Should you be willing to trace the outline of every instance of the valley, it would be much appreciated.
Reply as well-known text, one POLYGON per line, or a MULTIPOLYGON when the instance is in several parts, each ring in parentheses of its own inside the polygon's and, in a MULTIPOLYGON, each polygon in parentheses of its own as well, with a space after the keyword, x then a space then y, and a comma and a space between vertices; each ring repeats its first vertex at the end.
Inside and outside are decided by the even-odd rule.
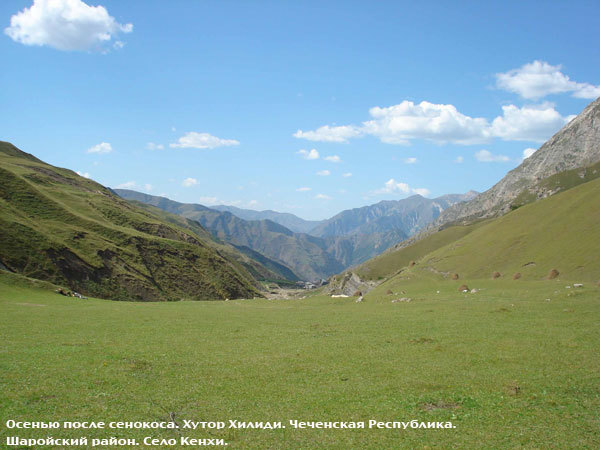
POLYGON ((600 26, 600 2, 476 1, 364 2, 17 0, 0 2, 2 68, 0 106, 0 449, 185 449, 206 447, 236 450, 600 449, 600 26))

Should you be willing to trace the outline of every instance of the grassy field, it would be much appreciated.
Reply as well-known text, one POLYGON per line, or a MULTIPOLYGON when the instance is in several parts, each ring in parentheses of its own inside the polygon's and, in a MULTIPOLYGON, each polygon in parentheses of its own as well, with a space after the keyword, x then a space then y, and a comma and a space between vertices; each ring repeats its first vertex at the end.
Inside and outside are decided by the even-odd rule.
POLYGON ((186 431, 188 437, 225 439, 229 448, 511 448, 598 448, 600 444, 600 360, 597 355, 600 344, 600 289, 592 284, 566 290, 567 281, 541 281, 469 280, 470 285, 480 290, 475 294, 458 293, 457 282, 423 274, 410 280, 395 278, 376 289, 360 304, 349 298, 312 297, 301 300, 243 300, 224 302, 131 303, 92 299, 83 300, 59 296, 40 283, 25 286, 13 276, 0 275, 0 331, 3 343, 0 355, 0 441, 3 445, 7 436, 44 437, 48 435, 68 437, 178 437, 184 433, 170 430, 78 431, 7 430, 5 424, 8 419, 34 421, 67 420, 168 420, 173 413, 176 420, 315 421, 452 421, 455 429, 367 429, 359 430, 307 429, 257 430, 186 431), (391 303, 397 297, 410 297, 412 302, 391 303))

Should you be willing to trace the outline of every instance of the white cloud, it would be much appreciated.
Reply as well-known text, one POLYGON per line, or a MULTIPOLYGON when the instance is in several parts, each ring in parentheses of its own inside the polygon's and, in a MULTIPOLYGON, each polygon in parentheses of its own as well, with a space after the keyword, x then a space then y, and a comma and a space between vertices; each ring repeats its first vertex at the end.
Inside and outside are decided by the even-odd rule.
POLYGON ((339 163, 341 162, 341 158, 337 155, 332 155, 334 156, 328 156, 324 158, 327 161, 335 163, 339 163))
POLYGON ((536 151, 536 149, 534 148, 527 148, 523 150, 523 154, 522 158, 523 160, 528 158, 533 155, 536 151))
POLYGON ((562 117, 559 112, 554 109, 554 104, 546 102, 540 105, 527 105, 520 108, 514 105, 503 106, 503 115, 494 119, 491 126, 491 134, 504 140, 515 141, 525 141, 544 142, 573 118, 576 116, 562 117))
POLYGON ((304 159, 310 160, 314 160, 319 159, 319 153, 316 149, 312 148, 314 149, 308 150, 302 149, 297 152, 297 154, 301 155, 304 159))
POLYGON ((418 194, 424 196, 429 195, 430 191, 424 188, 411 188, 407 183, 399 182, 392 178, 385 183, 383 188, 373 191, 373 194, 406 194, 411 193, 418 194))
POLYGON ((407 144, 414 139, 424 139, 440 143, 472 144, 482 142, 488 138, 487 131, 488 124, 486 119, 469 117, 459 112, 453 105, 435 104, 423 101, 419 105, 409 101, 404 101, 400 104, 384 108, 378 107, 371 108, 369 112, 373 119, 364 123, 364 128, 366 132, 379 138, 385 143, 402 144, 407 144))
POLYGON ((477 161, 482 162, 507 162, 511 159, 504 155, 495 155, 485 149, 476 152, 474 156, 477 161))
MULTIPOLYGON (((448 104, 435 104, 424 101, 418 104, 408 101, 388 107, 374 107, 369 110, 372 119, 364 122, 361 128, 347 126, 356 132, 341 140, 329 139, 334 142, 346 142, 348 138, 369 135, 375 136, 385 143, 393 144, 410 145, 413 140, 422 139, 441 144, 452 144, 471 145, 488 142, 494 138, 512 141, 527 141, 544 142, 575 116, 564 117, 549 103, 519 107, 514 105, 502 106, 503 114, 497 117, 490 123, 487 119, 470 117, 458 111, 455 106, 448 104)), ((297 132, 295 137, 305 137, 312 133, 320 136, 332 130, 345 127, 326 127, 320 128, 313 132, 297 132)))
POLYGON ((191 187, 198 184, 198 183, 197 179, 189 177, 185 179, 184 179, 182 183, 183 186, 186 187, 191 187))
POLYGON ((320 176, 328 176, 332 173, 328 170, 321 170, 323 171, 318 171, 316 174, 320 176))
POLYGON ((113 149, 110 143, 103 142, 101 143, 96 145, 90 148, 85 152, 89 153, 93 153, 104 154, 109 153, 113 151, 113 149))
POLYGON ((313 189, 309 187, 301 187, 296 189, 297 192, 305 192, 310 191, 313 189))
POLYGON ((223 139, 213 136, 208 133, 189 132, 179 138, 177 143, 171 143, 170 148, 186 148, 209 149, 224 146, 232 146, 239 145, 240 141, 229 139, 223 139))
POLYGON ((258 205, 260 203, 256 200, 250 200, 248 203, 248 207, 253 207, 258 205))
POLYGON ((134 181, 129 181, 120 184, 115 187, 118 189, 132 189, 136 187, 136 182, 134 181))
POLYGON ((318 194, 314 197, 317 199, 325 200, 329 200, 333 198, 329 196, 324 194, 318 194))
POLYGON ((404 160, 405 164, 413 164, 417 163, 417 158, 415 157, 409 157, 404 160))
POLYGON ((144 183, 144 189, 147 191, 152 191, 153 188, 151 184, 146 183, 145 185, 144 183))
MULTIPOLYGON (((10 26, 3 31, 14 41, 27 45, 42 46, 46 45, 59 50, 70 51, 78 50, 80 51, 100 48, 120 33, 130 33, 134 29, 132 24, 119 24, 107 11, 103 6, 90 6, 80 0, 34 0, 33 5, 13 15, 10 20, 10 26)), ((118 43, 115 48, 119 47, 118 43)))
POLYGON ((146 149, 151 150, 162 150, 164 149, 164 145, 162 144, 156 144, 152 142, 148 142, 146 145, 146 149))
POLYGON ((90 174, 88 172, 82 173, 84 172, 77 171, 76 173, 80 176, 88 179, 90 178, 90 174))
POLYGON ((352 125, 344 126, 335 126, 331 127, 327 125, 319 128, 313 131, 305 131, 299 130, 292 136, 313 141, 328 142, 334 142, 343 143, 348 142, 348 139, 360 136, 362 133, 360 129, 352 125))
POLYGON ((352 177, 353 174, 350 172, 346 172, 348 173, 345 173, 341 176, 348 178, 348 177, 352 177))
POLYGON ((464 161, 464 157, 462 156, 457 156, 457 158, 453 161, 456 163, 463 163, 464 161))
POLYGON ((505 73, 500 73, 496 74, 497 86, 502 89, 515 93, 526 99, 538 99, 552 94, 571 93, 573 97, 589 99, 594 99, 600 96, 600 86, 595 86, 588 83, 581 83, 573 81, 566 75, 561 72, 561 65, 553 66, 543 61, 536 60, 531 63, 526 64, 519 68, 511 70, 505 73))
POLYGON ((423 101, 419 105, 409 101, 403 101, 402 103, 388 107, 374 107, 369 110, 372 119, 363 123, 360 128, 352 125, 331 127, 323 126, 314 131, 304 132, 300 130, 293 135, 298 138, 334 142, 346 142, 351 138, 359 137, 366 134, 376 136, 384 143, 408 145, 412 139, 424 139, 439 143, 471 144, 484 142, 489 138, 488 125, 487 119, 479 118, 473 118, 460 113, 453 105, 435 104, 423 101))

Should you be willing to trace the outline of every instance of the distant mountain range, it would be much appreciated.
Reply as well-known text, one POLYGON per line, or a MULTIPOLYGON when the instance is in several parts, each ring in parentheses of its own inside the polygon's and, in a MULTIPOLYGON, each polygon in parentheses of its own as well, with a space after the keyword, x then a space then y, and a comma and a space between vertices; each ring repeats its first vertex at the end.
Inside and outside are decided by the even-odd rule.
POLYGON ((342 212, 326 221, 306 221, 291 214, 272 211, 254 211, 228 206, 207 207, 199 204, 187 204, 130 190, 114 189, 116 193, 125 199, 151 205, 198 222, 216 237, 234 246, 239 250, 243 248, 250 249, 289 268, 298 278, 314 281, 337 273, 352 265, 358 264, 382 252, 418 231, 436 218, 448 206, 470 199, 478 193, 472 191, 465 194, 447 195, 431 200, 418 195, 395 201, 383 201, 376 204, 342 212), (309 232, 296 232, 281 223, 291 224, 295 230, 306 230, 309 232))
POLYGON ((324 221, 317 221, 305 220, 290 213, 282 213, 270 210, 258 211, 248 209, 244 209, 232 206, 224 205, 210 206, 210 208, 219 211, 225 211, 231 213, 239 218, 246 220, 270 220, 283 226, 294 232, 301 233, 308 233, 324 221))
POLYGON ((365 235, 363 234, 381 233, 391 231, 402 232, 405 237, 411 236, 437 218, 446 208, 457 203, 468 201, 475 197, 478 193, 474 191, 470 191, 465 194, 454 194, 442 196, 434 199, 429 199, 417 194, 402 200, 382 201, 376 204, 344 211, 323 222, 310 231, 310 234, 321 237, 332 236, 365 235))

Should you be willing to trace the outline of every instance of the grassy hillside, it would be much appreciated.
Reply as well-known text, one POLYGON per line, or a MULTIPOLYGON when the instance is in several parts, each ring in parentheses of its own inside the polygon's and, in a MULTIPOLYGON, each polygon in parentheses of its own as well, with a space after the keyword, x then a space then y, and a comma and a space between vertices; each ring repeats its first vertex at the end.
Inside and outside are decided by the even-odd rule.
POLYGON ((359 266, 354 270, 361 278, 371 280, 379 280, 390 276, 399 270, 407 266, 413 261, 418 260, 429 253, 435 250, 459 239, 473 231, 478 226, 473 225, 469 226, 453 226, 438 232, 407 247, 394 251, 389 251, 370 260, 359 266))
POLYGON ((597 355, 600 342, 598 288, 587 287, 572 293, 562 283, 497 280, 480 282, 481 294, 459 294, 452 282, 434 276, 425 283, 404 286, 412 303, 391 303, 392 296, 370 294, 362 304, 351 298, 317 297, 294 301, 177 302, 147 304, 66 298, 49 291, 7 283, 0 271, 0 338, 4 344, 0 357, 0 422, 67 420, 141 421, 204 420, 283 421, 286 429, 160 430, 82 430, 0 429, 0 440, 12 435, 24 437, 106 438, 111 436, 140 439, 145 437, 225 439, 230 449, 261 448, 376 448, 599 448, 600 440, 599 408, 600 362, 597 355), (456 429, 294 429, 287 421, 371 421, 451 422, 456 429))
POLYGON ((511 278, 516 273, 520 273, 523 279, 539 280, 547 276, 550 270, 557 269, 563 279, 594 282, 600 279, 600 227, 600 180, 595 179, 548 198, 521 207, 502 217, 471 225, 450 227, 427 237, 406 248, 385 254, 366 263, 357 269, 358 274, 371 279, 389 276, 409 265, 410 261, 417 261, 417 268, 444 274, 458 273, 461 279, 473 279, 490 278, 494 272, 500 272, 502 276, 511 278))
POLYGON ((467 236, 428 255, 423 262, 441 271, 451 271, 475 278, 489 278, 496 270, 508 277, 520 271, 525 279, 543 279, 551 269, 557 269, 563 278, 571 280, 596 281, 600 279, 600 209, 600 180, 594 180, 549 198, 522 207, 475 230, 467 236))
POLYGON ((0 143, 0 268, 65 286, 84 294, 107 298, 145 300, 210 299, 250 297, 257 295, 256 282, 239 262, 228 259, 213 246, 205 231, 198 227, 194 232, 128 203, 94 181, 83 178, 71 171, 50 166, 6 143, 0 143))

